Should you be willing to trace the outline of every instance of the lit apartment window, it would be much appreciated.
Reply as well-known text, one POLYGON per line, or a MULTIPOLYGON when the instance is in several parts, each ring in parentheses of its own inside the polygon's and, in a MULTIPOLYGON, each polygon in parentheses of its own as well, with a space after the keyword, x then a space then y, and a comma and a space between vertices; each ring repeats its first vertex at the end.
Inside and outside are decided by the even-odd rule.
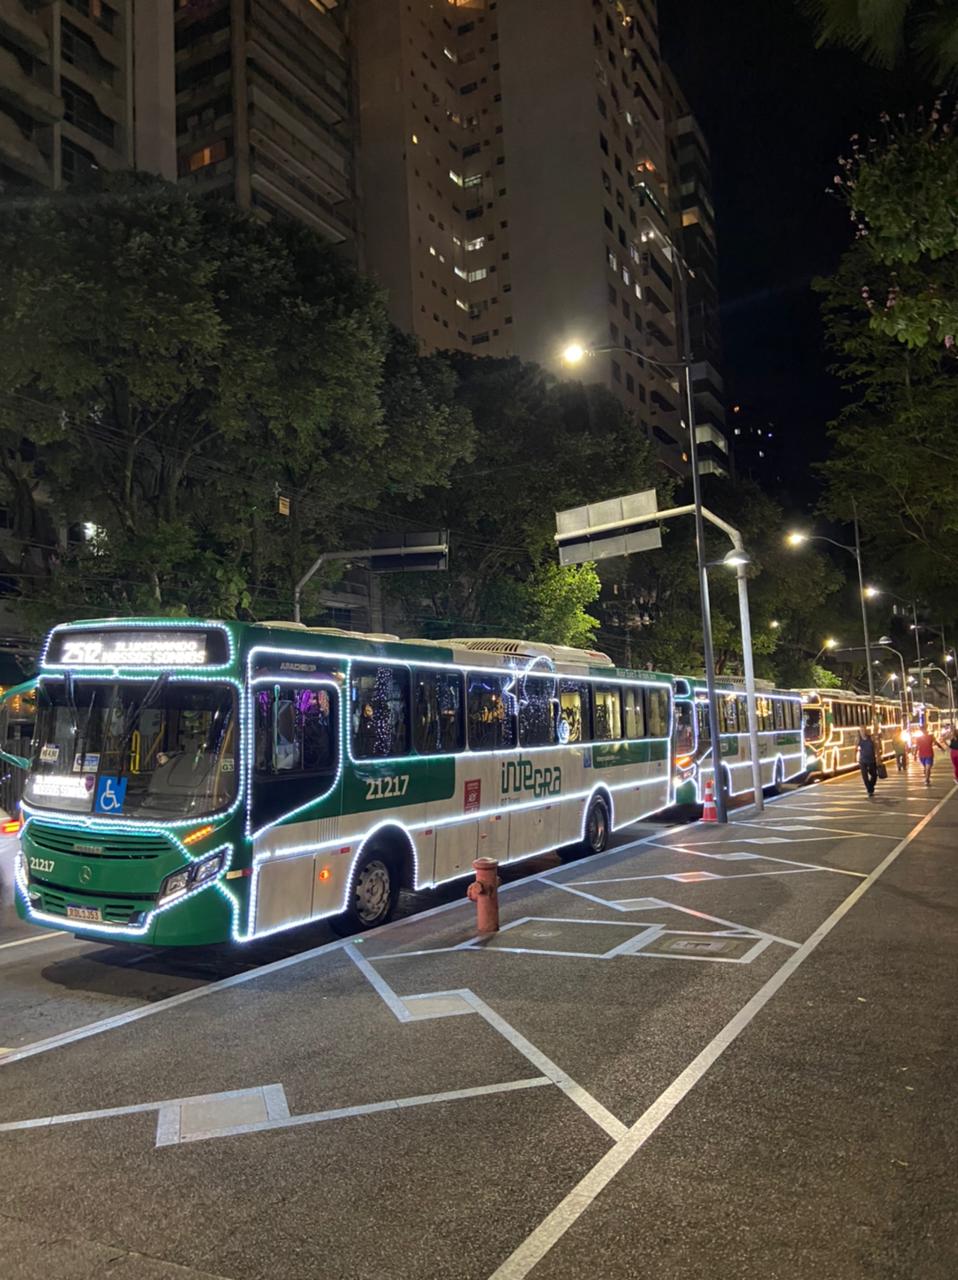
POLYGON ((465 242, 465 249, 467 252, 471 252, 479 250, 483 248, 486 242, 485 236, 480 236, 465 242))
POLYGON ((443 52, 447 59, 454 63, 458 63, 458 59, 454 51, 453 51, 447 47, 443 47, 443 52))
POLYGON ((484 267, 469 272, 467 278, 469 283, 480 281, 486 278, 488 274, 488 270, 484 267))
POLYGON ((434 246, 430 245, 429 248, 429 252, 431 256, 437 256, 437 252, 434 246))
POLYGON ((451 169, 449 172, 449 177, 454 183, 460 187, 464 185, 462 176, 451 169))
POLYGON ((631 276, 629 271, 627 267, 623 266, 621 271, 623 282, 627 285, 631 285, 631 276))
POLYGON ((187 158, 187 170, 192 173, 217 162, 225 158, 227 153, 226 141, 222 139, 193 153, 187 158))
POLYGON ((482 174, 469 175, 460 184, 466 188, 478 187, 482 181, 482 174))
POLYGON ((461 299, 456 298, 456 306, 460 309, 467 312, 469 311, 469 307, 467 303, 461 299))
POLYGON ((618 264, 616 256, 614 252, 608 251, 607 255, 608 265, 614 271, 618 271, 618 264))
POLYGON ((457 265, 453 268, 455 273, 459 278, 464 279, 464 280, 468 278, 467 273, 464 269, 457 265))
POLYGON ((411 136, 412 143, 417 145, 419 141, 417 134, 413 133, 411 136))

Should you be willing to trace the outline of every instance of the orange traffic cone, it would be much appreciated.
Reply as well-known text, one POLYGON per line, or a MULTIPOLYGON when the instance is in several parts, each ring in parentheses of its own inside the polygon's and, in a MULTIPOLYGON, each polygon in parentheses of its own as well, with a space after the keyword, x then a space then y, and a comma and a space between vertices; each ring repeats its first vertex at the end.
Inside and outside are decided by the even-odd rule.
POLYGON ((717 812, 714 797, 714 789, 712 779, 707 779, 705 786, 705 791, 701 821, 714 823, 717 822, 717 812))

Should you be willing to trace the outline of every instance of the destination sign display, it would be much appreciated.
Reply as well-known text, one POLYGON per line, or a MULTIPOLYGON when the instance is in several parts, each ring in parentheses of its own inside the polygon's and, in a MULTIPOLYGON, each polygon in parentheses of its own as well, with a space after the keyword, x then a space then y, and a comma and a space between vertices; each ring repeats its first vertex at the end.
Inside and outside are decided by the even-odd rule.
POLYGON ((228 655, 226 637, 221 630, 209 631, 198 629, 156 629, 114 628, 101 631, 93 629, 58 632, 52 637, 46 660, 50 664, 81 667, 152 667, 167 668, 192 667, 226 663, 228 655))

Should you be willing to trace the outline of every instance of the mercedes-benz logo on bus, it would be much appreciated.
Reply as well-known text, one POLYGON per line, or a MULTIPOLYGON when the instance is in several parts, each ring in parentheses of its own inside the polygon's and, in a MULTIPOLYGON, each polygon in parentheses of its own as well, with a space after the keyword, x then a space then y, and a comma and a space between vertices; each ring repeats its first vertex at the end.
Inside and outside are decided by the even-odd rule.
POLYGON ((81 883, 86 884, 91 882, 93 874, 92 869, 89 865, 84 865, 80 868, 79 877, 81 883))

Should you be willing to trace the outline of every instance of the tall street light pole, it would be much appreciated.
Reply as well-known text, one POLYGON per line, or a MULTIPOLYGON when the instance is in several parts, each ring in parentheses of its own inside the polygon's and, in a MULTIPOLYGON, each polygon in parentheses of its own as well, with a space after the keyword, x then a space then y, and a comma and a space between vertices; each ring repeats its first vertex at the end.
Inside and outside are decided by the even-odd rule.
POLYGON ((822 535, 812 535, 799 532, 790 532, 786 537, 787 544, 796 547, 810 541, 824 541, 852 555, 856 561, 862 617, 864 648, 866 661, 871 718, 874 725, 876 718, 876 703, 870 639, 866 603, 868 596, 864 583, 857 509, 853 503, 855 541, 853 547, 822 535))
MULTIPOLYGON (((565 362, 572 365, 579 363, 585 356, 613 352, 628 355, 642 363, 668 372, 681 371, 683 375, 690 441, 690 464, 693 492, 693 511, 695 526, 697 565, 702 623, 703 652, 708 702, 710 742, 713 759, 714 785, 717 815, 719 823, 727 823, 727 799, 724 775, 721 769, 721 742, 706 554, 705 533, 694 404, 690 330, 687 311, 687 289, 685 281, 685 266, 683 261, 679 274, 683 320, 683 357, 682 362, 671 364, 650 358, 639 352, 615 344, 584 347, 577 343, 570 343, 562 354, 565 362)), ((757 740, 757 714, 754 692, 747 699, 751 736, 757 740)), ((743 562, 737 565, 740 601, 742 596, 745 571, 743 562)), ((756 803, 761 804, 761 788, 756 790, 756 803)), ((751 662, 750 644, 744 644, 748 654, 747 663, 751 662)), ((745 595, 747 610, 747 585, 745 595)))
POLYGON ((878 642, 878 647, 882 649, 895 654, 898 658, 901 670, 901 688, 900 693, 903 722, 903 729, 907 730, 909 719, 907 700, 908 695, 907 676, 904 658, 901 652, 891 645, 891 637, 881 636, 878 642))

